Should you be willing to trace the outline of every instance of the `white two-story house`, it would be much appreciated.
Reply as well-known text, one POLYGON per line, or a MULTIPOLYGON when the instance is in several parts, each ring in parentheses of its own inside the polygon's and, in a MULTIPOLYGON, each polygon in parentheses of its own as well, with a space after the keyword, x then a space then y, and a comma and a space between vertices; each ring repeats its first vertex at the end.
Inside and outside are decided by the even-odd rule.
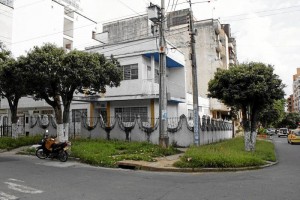
MULTIPOLYGON (((141 21, 138 16, 135 24, 129 25, 135 18, 126 19, 104 25, 104 31, 99 38, 102 38, 103 44, 87 48, 87 51, 103 54, 108 58, 112 55, 119 61, 122 67, 123 79, 120 86, 116 88, 107 88, 106 94, 101 94, 97 96, 75 96, 74 100, 79 101, 90 102, 92 107, 90 107, 88 116, 92 117, 96 115, 101 114, 108 119, 117 116, 122 116, 124 121, 132 121, 136 116, 140 116, 145 121, 147 121, 154 126, 155 121, 159 116, 159 61, 158 38, 151 33, 151 24, 146 20, 141 21), (144 26, 143 31, 135 31, 135 26, 144 26), (132 29, 131 36, 127 35, 128 31, 125 31, 126 28, 132 29)), ((167 49, 166 70, 167 76, 166 80, 167 84, 167 113, 168 117, 177 117, 183 114, 187 114, 186 104, 185 71, 185 60, 184 55, 170 44, 167 44, 167 49)))

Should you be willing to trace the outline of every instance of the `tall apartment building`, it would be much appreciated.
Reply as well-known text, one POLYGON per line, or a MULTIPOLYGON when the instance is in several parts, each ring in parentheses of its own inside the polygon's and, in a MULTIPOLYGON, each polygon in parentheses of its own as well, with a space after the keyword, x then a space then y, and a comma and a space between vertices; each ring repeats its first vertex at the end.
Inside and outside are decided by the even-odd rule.
POLYGON ((11 0, 0 0, 0 43, 2 43, 7 49, 11 49, 12 41, 12 31, 13 13, 13 1, 11 0))
POLYGON ((97 41, 92 39, 92 35, 96 30, 96 22, 84 16, 82 13, 79 0, 47 0, 41 1, 31 0, 21 1, 14 1, 12 42, 12 52, 15 57, 17 57, 23 54, 35 45, 39 46, 47 42, 54 43, 66 49, 77 49, 82 50, 87 46, 99 44, 97 41))
POLYGON ((294 112, 300 112, 300 68, 297 68, 297 73, 293 75, 293 106, 294 112))
MULTIPOLYGON (((97 23, 94 21, 86 17, 80 7, 80 0, 45 0, 41 1, 31 0, 26 0, 9 1, 1 0, 0 3, 1 8, 0 21, 0 41, 4 41, 4 42, 12 52, 13 56, 16 57, 23 55, 34 46, 40 46, 46 43, 53 43, 60 47, 63 47, 67 50, 77 49, 80 50, 84 50, 86 46, 96 45, 100 43, 94 39, 97 23)), ((28 126, 28 116, 32 114, 54 114, 53 109, 44 101, 35 101, 31 98, 24 97, 19 101, 18 112, 18 116, 22 116, 22 120, 25 115, 26 126, 28 126)), ((10 120, 10 113, 8 103, 6 99, 2 99, 0 105, 0 116, 8 116, 7 120, 10 120)), ((74 107, 89 109, 89 103, 79 102, 75 102, 74 107)))
POLYGON ((295 108, 294 110, 294 97, 292 93, 287 99, 287 110, 289 113, 294 112, 295 108))
MULTIPOLYGON (((230 24, 221 24, 217 19, 206 19, 208 20, 195 21, 194 28, 198 31, 195 37, 196 43, 195 45, 196 49, 196 58, 198 78, 198 89, 200 110, 207 108, 202 108, 203 103, 200 102, 204 100, 209 101, 209 110, 204 112, 216 118, 218 118, 227 116, 229 110, 224 104, 220 103, 217 99, 207 98, 208 88, 208 82, 214 77, 214 73, 219 69, 228 69, 232 65, 237 64, 236 47, 235 38, 231 36, 230 24)), ((190 57, 190 31, 188 26, 187 17, 189 14, 189 9, 184 9, 186 10, 175 11, 168 14, 168 25, 169 29, 167 39, 175 45, 178 49, 184 53, 186 61, 187 75, 186 81, 187 91, 187 101, 189 112, 191 112, 192 106, 192 70, 190 57)))

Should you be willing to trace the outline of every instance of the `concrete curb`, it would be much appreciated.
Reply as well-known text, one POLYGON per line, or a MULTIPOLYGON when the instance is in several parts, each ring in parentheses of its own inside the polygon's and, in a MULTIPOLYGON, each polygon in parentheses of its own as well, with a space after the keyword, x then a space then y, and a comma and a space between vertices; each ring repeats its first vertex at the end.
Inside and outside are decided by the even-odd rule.
POLYGON ((266 168, 278 164, 278 162, 268 162, 268 164, 261 166, 244 167, 236 168, 187 168, 167 167, 161 167, 151 166, 149 162, 149 165, 140 164, 136 161, 119 161, 118 164, 119 168, 148 171, 161 172, 178 172, 187 173, 206 172, 232 172, 241 171, 256 170, 266 168))

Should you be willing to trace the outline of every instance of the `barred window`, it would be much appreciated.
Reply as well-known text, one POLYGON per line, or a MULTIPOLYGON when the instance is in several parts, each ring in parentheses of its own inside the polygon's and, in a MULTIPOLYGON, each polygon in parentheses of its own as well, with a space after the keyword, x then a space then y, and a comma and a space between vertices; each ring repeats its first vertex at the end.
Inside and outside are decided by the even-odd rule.
POLYGON ((137 116, 140 116, 141 120, 144 121, 148 121, 148 112, 147 107, 124 107, 122 108, 115 108, 115 116, 120 116, 122 120, 122 121, 127 122, 133 122, 137 116))
POLYGON ((187 23, 187 16, 185 15, 181 16, 173 17, 172 20, 172 26, 175 26, 185 24, 187 23))
POLYGON ((123 74, 123 80, 127 80, 138 79, 138 64, 134 64, 130 65, 126 65, 122 66, 123 74))

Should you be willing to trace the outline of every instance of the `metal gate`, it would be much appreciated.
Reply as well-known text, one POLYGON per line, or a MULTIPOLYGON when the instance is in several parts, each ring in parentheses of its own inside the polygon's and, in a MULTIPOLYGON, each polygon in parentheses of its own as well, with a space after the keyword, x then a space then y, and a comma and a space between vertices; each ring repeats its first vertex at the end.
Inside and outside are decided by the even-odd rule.
POLYGON ((0 137, 11 137, 12 135, 12 126, 6 125, 1 125, 0 128, 0 137))

